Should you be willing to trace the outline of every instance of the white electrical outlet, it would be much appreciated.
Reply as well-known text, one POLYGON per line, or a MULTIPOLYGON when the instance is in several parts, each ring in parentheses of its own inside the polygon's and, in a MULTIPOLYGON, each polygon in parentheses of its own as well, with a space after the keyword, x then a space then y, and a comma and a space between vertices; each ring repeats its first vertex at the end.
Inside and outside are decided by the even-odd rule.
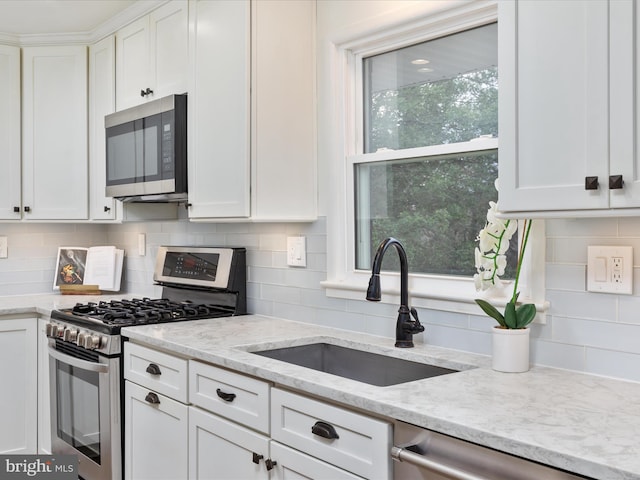
POLYGON ((0 258, 8 258, 8 240, 7 236, 0 236, 0 258))
POLYGON ((302 236, 295 237, 287 237, 287 265, 290 266, 306 267, 306 237, 302 236))
POLYGON ((632 294, 633 288, 633 248, 629 246, 588 246, 588 253, 587 276, 587 290, 593 292, 627 294, 632 294))

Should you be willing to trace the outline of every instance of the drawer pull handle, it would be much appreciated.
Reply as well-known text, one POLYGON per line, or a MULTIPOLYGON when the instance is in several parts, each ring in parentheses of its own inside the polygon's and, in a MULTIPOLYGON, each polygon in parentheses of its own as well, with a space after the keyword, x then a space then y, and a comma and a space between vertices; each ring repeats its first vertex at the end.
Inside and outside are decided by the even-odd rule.
POLYGON ((150 392, 146 395, 145 400, 146 401, 151 404, 160 404, 160 401, 157 394, 152 392, 150 392))
POLYGON ((227 393, 218 388, 216 391, 217 395, 223 400, 228 402, 232 402, 235 398, 237 394, 231 393, 227 393))
POLYGON ((146 372, 152 375, 161 375, 161 373, 160 369, 158 365, 153 363, 150 363, 146 369, 146 372))
POLYGON ((268 471, 272 470, 277 464, 277 462, 270 459, 267 459, 265 462, 266 467, 268 471))
POLYGON ((253 453, 253 460, 252 458, 253 463, 258 464, 259 464, 260 460, 261 460, 265 457, 262 455, 258 454, 254 452, 253 453))
POLYGON ((324 438, 332 440, 340 438, 336 431, 334 427, 326 422, 318 421, 313 426, 311 430, 313 434, 317 435, 324 438))

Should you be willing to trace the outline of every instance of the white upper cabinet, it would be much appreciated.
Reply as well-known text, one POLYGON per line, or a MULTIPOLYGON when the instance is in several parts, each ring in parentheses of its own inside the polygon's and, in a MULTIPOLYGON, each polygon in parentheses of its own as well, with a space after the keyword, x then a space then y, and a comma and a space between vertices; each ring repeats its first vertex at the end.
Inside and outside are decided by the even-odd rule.
POLYGON ((191 218, 226 217, 248 217, 250 213, 250 6, 249 0, 225 0, 213 2, 205 0, 192 2, 190 8, 191 20, 190 79, 188 103, 189 126, 188 130, 189 140, 188 164, 189 214, 191 218))
POLYGON ((23 218, 27 220, 84 220, 88 219, 87 78, 87 48, 83 46, 44 46, 23 48, 22 199, 23 218))
POLYGON ((315 130, 316 125, 315 94, 315 59, 315 0, 301 0, 294 2, 283 0, 264 2, 257 0, 252 3, 252 121, 252 173, 254 182, 252 192, 252 218, 262 220, 314 220, 317 215, 317 186, 315 130))
POLYGON ((174 0, 116 32, 116 78, 117 92, 116 97, 117 109, 120 110, 168 95, 184 93, 187 89, 188 45, 188 4, 186 0, 174 0))
POLYGON ((112 220, 116 218, 116 202, 113 198, 105 196, 106 176, 106 166, 105 133, 104 116, 115 111, 115 36, 110 36, 89 47, 89 163, 90 181, 89 185, 90 193, 90 219, 95 220, 112 220))
POLYGON ((190 8, 191 35, 189 102, 189 217, 193 220, 244 218, 256 221, 311 221, 317 217, 315 134, 315 6, 314 0, 254 2, 231 0, 215 2, 193 1, 190 8))
POLYGON ((505 212, 535 212, 580 211, 597 215, 609 214, 608 209, 640 207, 639 163, 635 145, 638 134, 638 101, 635 81, 640 58, 636 38, 638 12, 631 0, 609 2, 605 0, 563 0, 551 2, 521 0, 499 3, 499 64, 500 178, 499 209, 505 212))
POLYGON ((20 142, 21 138, 20 79, 20 51, 18 47, 0 45, 0 164, 2 168, 3 174, 0 178, 0 219, 20 219, 21 193, 20 183, 21 179, 21 149, 20 142))

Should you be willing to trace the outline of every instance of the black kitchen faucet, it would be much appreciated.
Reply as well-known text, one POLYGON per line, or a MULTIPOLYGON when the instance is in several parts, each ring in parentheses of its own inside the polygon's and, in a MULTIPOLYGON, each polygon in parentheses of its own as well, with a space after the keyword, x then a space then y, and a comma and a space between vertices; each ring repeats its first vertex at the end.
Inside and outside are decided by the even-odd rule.
POLYGON ((400 306, 396 326, 396 347, 405 348, 414 347, 413 339, 413 335, 424 331, 424 328, 419 321, 416 309, 408 307, 408 265, 406 253, 401 243, 393 237, 389 237, 381 242, 376 251, 372 267, 372 275, 370 279, 366 297, 367 301, 380 301, 381 295, 380 279, 379 275, 384 254, 389 246, 393 245, 398 253, 400 260, 401 285, 400 306))

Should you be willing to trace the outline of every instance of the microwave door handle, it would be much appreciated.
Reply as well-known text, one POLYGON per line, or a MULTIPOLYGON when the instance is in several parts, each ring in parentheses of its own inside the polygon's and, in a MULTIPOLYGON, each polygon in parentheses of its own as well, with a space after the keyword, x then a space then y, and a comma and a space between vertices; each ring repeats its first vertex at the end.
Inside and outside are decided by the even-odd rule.
POLYGON ((50 345, 48 348, 50 356, 71 366, 85 370, 90 371, 101 373, 109 373, 109 366, 105 364, 91 362, 83 360, 61 353, 52 347, 50 345))

